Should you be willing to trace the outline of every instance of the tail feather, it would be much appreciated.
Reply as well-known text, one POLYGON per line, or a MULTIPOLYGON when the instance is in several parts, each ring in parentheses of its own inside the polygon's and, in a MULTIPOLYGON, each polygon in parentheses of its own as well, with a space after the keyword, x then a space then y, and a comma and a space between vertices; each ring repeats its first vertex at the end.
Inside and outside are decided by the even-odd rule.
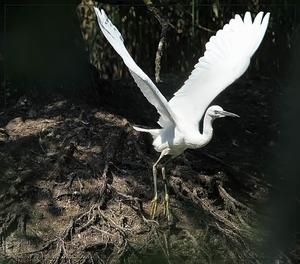
POLYGON ((142 132, 146 132, 151 134, 153 138, 153 139, 157 138, 157 137, 159 134, 160 129, 147 129, 134 126, 132 127, 137 131, 142 132))

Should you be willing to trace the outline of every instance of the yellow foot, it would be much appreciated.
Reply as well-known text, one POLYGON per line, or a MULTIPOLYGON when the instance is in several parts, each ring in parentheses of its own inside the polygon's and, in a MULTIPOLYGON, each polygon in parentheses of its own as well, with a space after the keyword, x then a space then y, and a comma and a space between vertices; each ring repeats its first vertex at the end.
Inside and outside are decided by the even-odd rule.
POLYGON ((153 219, 154 219, 155 216, 157 211, 157 202, 158 198, 157 195, 156 195, 151 202, 151 207, 150 218, 153 219))
POLYGON ((169 196, 166 192, 165 196, 164 205, 164 214, 168 221, 170 221, 170 217, 169 204, 169 196))

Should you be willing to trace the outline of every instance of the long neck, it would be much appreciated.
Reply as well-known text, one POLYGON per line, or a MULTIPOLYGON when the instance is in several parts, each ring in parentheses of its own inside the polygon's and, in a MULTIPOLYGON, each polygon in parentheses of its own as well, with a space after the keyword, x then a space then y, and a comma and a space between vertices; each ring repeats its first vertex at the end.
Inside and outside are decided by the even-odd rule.
POLYGON ((203 128, 202 135, 209 140, 211 139, 213 135, 213 131, 212 124, 214 120, 211 116, 206 113, 208 112, 206 112, 204 117, 203 124, 203 128))
POLYGON ((214 119, 209 115, 206 113, 204 117, 203 124, 203 128, 202 135, 200 132, 198 126, 192 127, 193 128, 186 130, 189 132, 185 135, 185 139, 184 137, 186 148, 188 148, 195 149, 203 147, 209 143, 213 135, 212 123, 214 119))
POLYGON ((214 119, 206 113, 204 117, 203 124, 203 128, 202 135, 200 132, 197 128, 190 130, 190 132, 187 137, 186 135, 185 142, 188 148, 189 148, 195 149, 203 147, 209 143, 212 138, 213 134, 212 123, 214 119))

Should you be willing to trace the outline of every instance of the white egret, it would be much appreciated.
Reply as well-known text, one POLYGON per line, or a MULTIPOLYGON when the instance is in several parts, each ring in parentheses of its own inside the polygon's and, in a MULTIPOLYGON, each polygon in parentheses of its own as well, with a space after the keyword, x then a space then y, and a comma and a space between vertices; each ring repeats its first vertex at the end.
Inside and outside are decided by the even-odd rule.
MULTIPOLYGON (((160 129, 148 129, 133 127, 138 131, 147 132, 151 134, 153 138, 153 145, 156 151, 161 153, 158 159, 153 166, 154 187, 155 193, 151 205, 150 217, 154 218, 157 208, 157 199, 158 199, 156 182, 157 178, 157 171, 156 167, 159 162, 164 156, 169 155, 173 158, 181 154, 187 149, 194 149, 201 148, 209 143, 213 135, 213 131, 212 124, 215 119, 229 116, 234 117, 238 117, 238 115, 225 111, 219 106, 214 105, 206 109, 215 97, 244 73, 250 64, 250 59, 259 46, 265 34, 268 24, 270 13, 263 16, 263 12, 259 12, 253 21, 249 12, 246 12, 243 20, 240 15, 235 15, 235 17, 212 37, 206 45, 206 50, 203 57, 200 58, 194 69, 188 79, 180 89, 175 93, 173 98, 168 102, 148 76, 142 71, 134 61, 126 49, 123 43, 123 39, 120 33, 107 17, 104 11, 94 7, 100 28, 107 39, 123 60, 141 91, 151 104, 155 106, 160 116, 158 123, 161 127, 160 129), (199 131, 199 123, 204 114, 202 134, 199 131)), ((162 174, 165 185, 165 215, 169 218, 169 196, 167 190, 165 174, 165 163, 162 167, 162 174)))

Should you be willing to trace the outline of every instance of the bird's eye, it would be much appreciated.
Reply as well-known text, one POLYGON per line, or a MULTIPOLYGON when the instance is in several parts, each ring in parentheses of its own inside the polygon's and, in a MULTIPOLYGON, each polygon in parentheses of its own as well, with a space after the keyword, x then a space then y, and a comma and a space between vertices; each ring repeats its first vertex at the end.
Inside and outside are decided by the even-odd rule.
POLYGON ((220 113, 216 110, 214 110, 214 112, 216 115, 220 113))

